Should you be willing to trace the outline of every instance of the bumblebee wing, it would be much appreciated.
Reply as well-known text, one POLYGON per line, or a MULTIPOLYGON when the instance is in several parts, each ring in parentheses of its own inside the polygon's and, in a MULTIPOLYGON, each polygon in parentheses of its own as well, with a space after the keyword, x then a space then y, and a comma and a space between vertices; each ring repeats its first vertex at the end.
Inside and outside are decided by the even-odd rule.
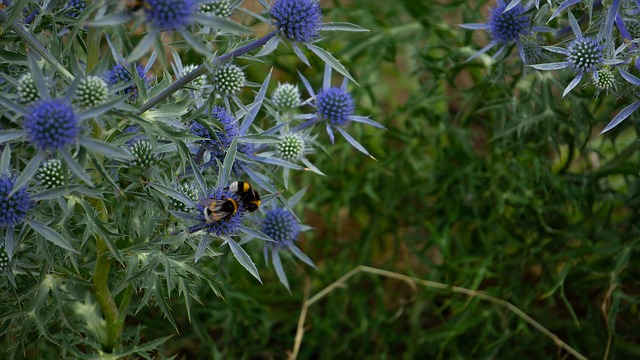
POLYGON ((198 203, 206 208, 212 205, 215 201, 214 199, 204 198, 199 200, 198 203))

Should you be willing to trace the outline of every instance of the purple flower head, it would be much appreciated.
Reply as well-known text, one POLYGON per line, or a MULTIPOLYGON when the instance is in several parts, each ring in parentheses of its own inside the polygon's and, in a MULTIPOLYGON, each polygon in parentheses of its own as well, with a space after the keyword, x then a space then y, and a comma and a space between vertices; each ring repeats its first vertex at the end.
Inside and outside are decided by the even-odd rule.
MULTIPOLYGON (((108 84, 110 86, 123 82, 132 82, 133 80, 131 74, 122 64, 118 63, 105 73, 104 79, 108 84)), ((144 82, 145 86, 149 86, 149 80, 143 66, 139 64, 136 64, 135 67, 139 76, 144 82)), ((135 85, 136 84, 132 84, 124 90, 125 94, 131 94, 135 97, 137 94, 137 89, 135 85)))
POLYGON ((62 149, 74 143, 80 133, 79 120, 72 108, 71 104, 67 101, 60 99, 43 99, 34 103, 29 107, 29 111, 23 125, 25 129, 27 139, 39 150, 54 151, 62 149))
POLYGON ((5 175, 0 175, 0 228, 12 227, 24 221, 24 219, 27 213, 32 207, 31 199, 26 187, 23 187, 13 194, 9 195, 10 194, 15 182, 15 177, 4 174, 5 175))
POLYGON ((309 42, 318 37, 322 19, 322 13, 321 8, 317 0, 276 0, 270 11, 270 15, 279 35, 292 41, 297 42, 309 42))
POLYGON ((266 215, 262 223, 261 231, 272 238, 276 242, 272 245, 277 249, 288 249, 298 237, 300 232, 300 227, 296 218, 286 208, 275 208, 267 211, 266 215))
MULTIPOLYGON (((237 211, 229 217, 212 223, 204 225, 203 230, 217 237, 224 236, 229 236, 237 233, 239 227, 245 214, 245 210, 239 197, 235 192, 232 192, 223 188, 214 188, 207 196, 200 198, 200 201, 196 205, 198 211, 202 214, 204 211, 205 207, 202 203, 212 200, 217 201, 226 201, 230 199, 237 204, 237 211)), ((205 222, 204 214, 201 221, 205 222)))
POLYGON ((524 7, 517 5, 508 11, 504 11, 507 6, 508 5, 500 0, 498 6, 490 10, 490 14, 487 23, 487 28, 492 39, 501 43, 507 43, 517 41, 519 40, 521 35, 527 35, 529 31, 528 28, 530 21, 529 17, 523 15, 525 11, 524 7))
POLYGON ((184 28, 191 23, 192 16, 198 9, 197 2, 193 0, 145 0, 146 3, 144 7, 147 20, 157 29, 170 31, 184 28))
POLYGON ((353 113, 355 109, 354 101, 349 92, 339 87, 332 87, 318 93, 316 97, 316 106, 319 117, 329 122, 335 126, 342 126, 347 124, 350 120, 349 118, 353 113))

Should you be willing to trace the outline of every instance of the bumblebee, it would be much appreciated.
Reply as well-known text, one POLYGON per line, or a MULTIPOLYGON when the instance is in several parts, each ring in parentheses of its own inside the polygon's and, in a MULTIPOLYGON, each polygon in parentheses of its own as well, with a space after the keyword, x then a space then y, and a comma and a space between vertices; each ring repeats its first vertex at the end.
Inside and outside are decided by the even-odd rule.
POLYGON ((220 200, 212 199, 204 199, 200 201, 200 204, 204 206, 203 213, 204 219, 207 224, 212 224, 219 221, 228 219, 236 213, 238 209, 238 203, 233 199, 229 198, 220 200))
POLYGON ((241 181, 237 181, 230 184, 230 186, 226 189, 237 194, 239 197, 245 210, 248 212, 252 212, 258 209, 261 201, 259 193, 254 189, 253 189, 249 183, 241 181))

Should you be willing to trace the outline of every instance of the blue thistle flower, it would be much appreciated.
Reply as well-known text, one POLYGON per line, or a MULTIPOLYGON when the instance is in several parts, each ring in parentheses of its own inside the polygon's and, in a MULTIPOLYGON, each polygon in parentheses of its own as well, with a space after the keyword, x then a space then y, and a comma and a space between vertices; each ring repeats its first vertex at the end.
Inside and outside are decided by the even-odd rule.
POLYGON ((311 127, 322 122, 326 122, 326 130, 332 143, 335 141, 334 130, 338 132, 355 148, 368 156, 372 157, 364 147, 345 130, 345 125, 347 125, 352 121, 367 124, 378 128, 385 129, 383 125, 367 117, 354 115, 354 101, 351 95, 347 90, 348 78, 344 79, 340 87, 331 87, 331 69, 327 64, 323 78, 323 86, 319 93, 315 94, 308 80, 302 76, 302 80, 313 99, 314 99, 316 112, 313 116, 305 115, 292 117, 294 118, 306 120, 290 130, 294 133, 311 127))
POLYGON ((79 16, 80 12, 86 8, 86 2, 81 0, 69 0, 67 3, 66 7, 70 10, 68 14, 68 15, 72 17, 76 17, 79 16))
MULTIPOLYGON (((134 82, 131 74, 124 65, 118 63, 105 73, 104 78, 109 86, 115 85, 122 82, 134 82)), ((136 64, 135 67, 139 77, 144 81, 145 87, 149 85, 149 80, 147 76, 146 72, 143 66, 139 64, 136 64)), ((135 98, 137 95, 137 89, 134 83, 129 86, 123 90, 126 95, 131 94, 135 98)))
POLYGON ((193 0, 146 0, 145 15, 148 21, 157 29, 170 31, 183 28, 190 24, 192 16, 198 9, 197 2, 193 0))
MULTIPOLYGON (((266 244, 263 249, 266 262, 269 262, 269 255, 271 255, 271 262, 281 283, 290 291, 289 285, 280 256, 280 251, 286 251, 306 264, 316 269, 316 267, 312 260, 299 249, 296 245, 300 232, 308 229, 308 226, 299 223, 297 219, 287 208, 281 207, 277 207, 267 210, 265 218, 261 221, 261 232, 270 237, 273 241, 266 244)), ((287 202, 289 208, 293 207, 297 201, 293 199, 299 199, 302 193, 298 192, 291 200, 287 202)))
POLYGON ((499 50, 492 56, 495 58, 509 45, 515 42, 518 46, 521 57, 524 51, 520 49, 522 37, 526 36, 530 34, 530 25, 531 19, 525 15, 526 10, 522 5, 507 3, 503 0, 499 0, 495 8, 490 8, 490 12, 489 17, 486 23, 461 24, 461 28, 472 30, 486 30, 489 34, 491 41, 483 48, 466 60, 472 60, 496 46, 500 46, 499 50))
MULTIPOLYGON (((255 144, 249 143, 239 142, 237 146, 237 152, 247 157, 247 158, 255 160, 256 158, 256 153, 258 150, 255 144)), ((253 163, 246 162, 239 159, 235 160, 232 169, 233 174, 237 177, 240 177, 248 173, 248 170, 253 167, 253 163)), ((224 158, 220 158, 221 162, 224 158)))
POLYGON ((597 77, 597 70, 600 65, 618 65, 624 61, 613 59, 604 59, 604 46, 600 44, 598 40, 593 38, 583 36, 578 23, 572 13, 568 12, 570 22, 575 38, 569 45, 567 49, 556 47, 547 47, 548 50, 565 55, 565 61, 559 62, 529 65, 534 68, 540 70, 556 70, 569 68, 575 71, 577 74, 564 90, 562 97, 565 96, 580 83, 585 73, 589 73, 597 77))
POLYGON ((336 126, 343 126, 349 123, 350 117, 353 113, 355 108, 352 96, 344 89, 337 87, 332 87, 318 93, 316 97, 316 106, 318 116, 336 126))
POLYGON ((228 218, 209 224, 205 223, 204 215, 200 215, 201 224, 196 226, 198 229, 209 233, 217 237, 225 236, 229 236, 237 233, 246 212, 238 195, 234 192, 232 192, 223 188, 214 188, 207 196, 200 198, 200 201, 196 205, 200 214, 202 214, 204 210, 204 205, 201 203, 210 200, 223 201, 229 199, 233 199, 238 206, 237 212, 228 218))
POLYGON ((298 238, 300 231, 300 227, 299 223, 293 214, 288 210, 284 208, 275 208, 267 211, 266 215, 262 222, 261 231, 270 237, 276 242, 271 244, 276 250, 289 249, 298 238))
POLYGON ((541 39, 536 37, 528 37, 522 40, 521 40, 519 48, 521 58, 525 64, 531 64, 539 62, 544 56, 543 51, 542 53, 541 39))
POLYGON ((29 107, 29 111, 23 125, 25 129, 27 138, 37 149, 41 150, 54 151, 62 149, 75 142, 80 132, 79 120, 71 105, 68 101, 60 99, 43 99, 34 103, 29 107))
POLYGON ((189 130, 190 133, 199 137, 203 138, 207 140, 211 140, 211 135, 208 129, 203 125, 195 121, 192 121, 189 130))
POLYGON ((24 221, 24 219, 27 213, 32 207, 31 197, 24 186, 14 193, 10 195, 12 189, 16 180, 14 176, 4 174, 0 176, 0 227, 4 228, 8 227, 12 227, 24 221))
POLYGON ((640 21, 639 21, 635 19, 625 19, 624 22, 626 26, 626 28, 632 40, 640 37, 640 21))
POLYGON ((34 21, 36 16, 39 14, 39 9, 34 9, 33 11, 26 16, 25 17, 24 21, 26 24, 30 24, 34 21))
POLYGON ((593 72, 596 70, 596 66, 602 63, 604 46, 599 44, 596 39, 588 37, 578 37, 570 43, 569 47, 568 47, 566 60, 569 64, 567 66, 578 72, 593 72))
POLYGON ((203 143, 209 150, 216 150, 224 156, 224 153, 231 143, 234 138, 238 136, 239 128, 238 122, 235 117, 231 114, 223 106, 216 106, 212 109, 211 118, 218 121, 223 126, 223 131, 216 131, 212 135, 205 126, 195 121, 192 121, 189 132, 205 139, 203 143))
POLYGON ((491 9, 488 21, 487 22, 488 31, 492 39, 496 40, 500 43, 508 43, 518 41, 521 35, 527 35, 529 31, 528 27, 529 27, 530 20, 528 16, 524 16, 525 10, 520 4, 512 8, 508 11, 504 11, 508 5, 503 2, 499 2, 497 7, 491 9))
POLYGON ((269 13, 271 17, 279 35, 294 42, 309 42, 318 37, 322 19, 322 13, 321 8, 317 0, 277 0, 271 8, 269 13))
POLYGON ((232 142, 234 138, 238 136, 239 129, 239 125, 237 119, 231 114, 225 108, 221 106, 216 106, 212 109, 212 113, 211 117, 219 122, 223 126, 224 132, 219 132, 216 134, 220 143, 224 148, 228 148, 232 142))

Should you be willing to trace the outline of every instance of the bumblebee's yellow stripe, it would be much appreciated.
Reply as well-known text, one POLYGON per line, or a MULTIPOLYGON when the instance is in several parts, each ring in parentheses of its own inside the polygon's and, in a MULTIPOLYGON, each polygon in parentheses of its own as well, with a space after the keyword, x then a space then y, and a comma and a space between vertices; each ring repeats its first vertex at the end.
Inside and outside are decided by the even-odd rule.
POLYGON ((228 200, 233 204, 234 209, 232 214, 235 214, 237 211, 238 207, 237 202, 233 199, 229 198, 228 200))

